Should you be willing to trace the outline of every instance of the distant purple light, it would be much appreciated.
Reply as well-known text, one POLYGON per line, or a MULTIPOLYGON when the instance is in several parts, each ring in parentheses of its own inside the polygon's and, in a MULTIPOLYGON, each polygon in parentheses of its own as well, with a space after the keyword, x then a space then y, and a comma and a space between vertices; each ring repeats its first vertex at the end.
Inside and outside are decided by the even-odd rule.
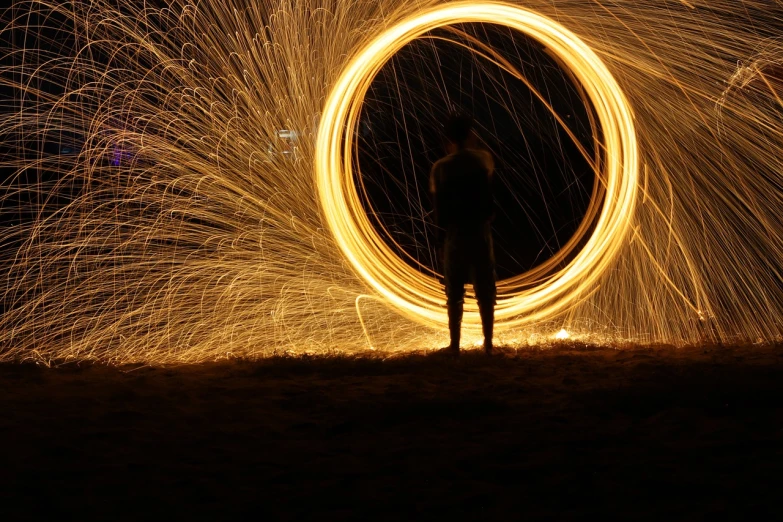
POLYGON ((119 145, 115 145, 113 150, 111 164, 114 166, 119 166, 127 160, 131 158, 130 152, 123 150, 119 145))

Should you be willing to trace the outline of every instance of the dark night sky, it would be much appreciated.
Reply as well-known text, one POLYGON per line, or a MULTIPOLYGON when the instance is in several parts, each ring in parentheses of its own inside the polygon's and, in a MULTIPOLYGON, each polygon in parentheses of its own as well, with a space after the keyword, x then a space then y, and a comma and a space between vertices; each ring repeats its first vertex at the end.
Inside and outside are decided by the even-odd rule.
MULTIPOLYGON (((435 237, 427 216, 422 217, 419 201, 426 212, 431 210, 427 185, 430 165, 445 153, 441 133, 443 121, 451 110, 460 110, 474 115, 479 135, 496 158, 495 191, 498 211, 494 226, 498 276, 503 278, 526 271, 550 257, 573 235, 588 206, 594 176, 575 146, 541 102, 535 98, 521 81, 454 43, 423 38, 405 46, 375 79, 366 99, 359 141, 359 164, 369 197, 365 208, 386 227, 407 252, 426 266, 433 266, 431 238, 435 237)), ((570 80, 536 41, 505 28, 483 24, 467 24, 459 27, 497 50, 523 73, 569 123, 589 151, 592 147, 587 111, 570 80)), ((455 38, 442 30, 433 34, 455 38)))
MULTIPOLYGON (((428 189, 428 175, 431 164, 444 154, 441 127, 448 113, 458 108, 475 116, 479 135, 496 158, 495 191, 499 211, 494 225, 498 275, 502 278, 528 270, 551 256, 570 238, 585 213, 594 179, 589 167, 540 101, 536 100, 522 82, 465 49, 441 40, 420 39, 407 46, 387 64, 373 83, 365 102, 358 146, 360 167, 370 200, 365 202, 369 213, 381 221, 408 253, 425 265, 437 268, 433 259, 434 250, 428 189)), ((520 70, 567 120, 588 150, 592 143, 584 105, 564 72, 534 41, 509 29, 485 24, 468 24, 456 27, 471 34, 500 53, 520 70)), ((2 41, 4 49, 24 47, 65 54, 76 44, 63 25, 60 31, 40 34, 33 30, 14 33, 15 41, 2 41)), ((62 136, 50 137, 26 144, 29 154, 55 153, 62 136)), ((11 107, 19 93, 6 88, 0 94, 0 104, 11 107)), ((432 34, 454 39, 455 35, 445 29, 432 34)), ((3 219, 24 219, 17 209, 3 219)), ((4 53, 4 66, 18 59, 4 53)), ((44 90, 56 92, 56 85, 39 84, 44 90)), ((25 21, 34 27, 39 21, 33 17, 25 21)), ((9 199, 5 211, 14 205, 9 199)))

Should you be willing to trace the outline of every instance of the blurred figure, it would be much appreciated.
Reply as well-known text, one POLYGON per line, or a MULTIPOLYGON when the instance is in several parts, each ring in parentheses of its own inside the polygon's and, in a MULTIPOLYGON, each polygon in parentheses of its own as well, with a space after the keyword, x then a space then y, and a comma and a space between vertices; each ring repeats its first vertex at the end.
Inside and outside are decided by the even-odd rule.
POLYGON ((442 252, 442 259, 450 335, 450 344, 446 351, 458 354, 466 283, 472 283, 478 302, 484 337, 484 349, 488 355, 492 352, 493 327, 496 292, 494 257, 490 224, 494 216, 494 201, 491 184, 494 162, 489 152, 479 149, 472 118, 464 115, 455 114, 450 117, 445 126, 448 155, 433 164, 430 176, 430 187, 434 208, 435 221, 439 235, 437 242, 442 252))

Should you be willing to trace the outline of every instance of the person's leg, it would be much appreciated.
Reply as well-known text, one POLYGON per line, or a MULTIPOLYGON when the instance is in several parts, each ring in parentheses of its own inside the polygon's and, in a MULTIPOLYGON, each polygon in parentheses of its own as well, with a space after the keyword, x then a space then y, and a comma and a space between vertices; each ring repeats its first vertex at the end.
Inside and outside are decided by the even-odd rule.
POLYGON ((444 250, 444 278, 447 303, 447 310, 450 338, 449 349, 458 352, 460 343, 461 331, 461 324, 463 313, 466 278, 466 267, 457 238, 450 238, 444 250))
POLYGON ((494 309, 496 301, 496 282, 493 252, 491 238, 488 230, 482 243, 475 251, 474 266, 474 278, 473 285, 478 304, 484 339, 484 349, 489 355, 493 348, 494 316, 494 309))
POLYGON ((449 349, 455 351, 459 351, 461 332, 461 324, 463 312, 464 299, 460 299, 449 296, 447 299, 447 306, 450 340, 449 349))
POLYGON ((484 339, 484 348, 487 353, 491 353, 493 346, 494 314, 494 300, 490 299, 479 299, 478 303, 484 339))

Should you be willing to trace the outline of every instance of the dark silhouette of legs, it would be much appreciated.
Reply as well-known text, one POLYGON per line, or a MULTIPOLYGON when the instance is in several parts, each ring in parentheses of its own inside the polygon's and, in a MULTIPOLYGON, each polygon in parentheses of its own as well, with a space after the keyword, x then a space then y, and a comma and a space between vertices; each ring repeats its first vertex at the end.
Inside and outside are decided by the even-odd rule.
POLYGON ((447 305, 450 339, 449 349, 457 352, 459 351, 461 332, 461 324, 463 313, 463 307, 464 303, 463 299, 449 299, 447 305))
POLYGON ((491 354, 493 347, 494 312, 494 300, 479 300, 478 303, 484 339, 484 349, 487 354, 491 354))
POLYGON ((473 279, 474 290, 478 304, 484 338, 484 349, 487 354, 491 354, 493 347, 494 315, 494 310, 496 299, 496 282, 493 251, 489 232, 487 232, 481 247, 475 250, 473 265, 474 270, 473 279))
POLYGON ((465 292, 465 285, 471 282, 478 302, 484 337, 484 345, 486 353, 491 353, 494 321, 494 308, 496 296, 496 289, 493 252, 489 224, 481 228, 466 231, 452 230, 446 240, 444 250, 444 281, 447 300, 447 309, 450 337, 449 351, 459 352, 465 292))
POLYGON ((459 354, 459 349, 461 333, 461 325, 463 314, 465 287, 468 279, 470 264, 465 258, 464 247, 458 236, 449 238, 446 243, 444 255, 444 278, 450 338, 449 350, 459 354))

